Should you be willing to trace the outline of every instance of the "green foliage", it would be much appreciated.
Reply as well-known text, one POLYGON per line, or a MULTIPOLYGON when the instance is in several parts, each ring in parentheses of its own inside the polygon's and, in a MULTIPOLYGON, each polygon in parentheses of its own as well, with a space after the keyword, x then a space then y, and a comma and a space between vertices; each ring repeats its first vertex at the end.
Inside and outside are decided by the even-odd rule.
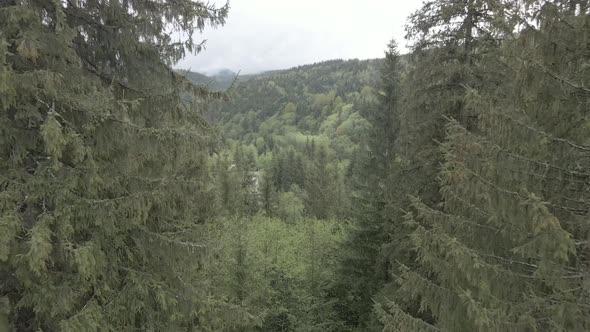
POLYGON ((276 214, 284 220, 290 222, 295 222, 299 220, 303 217, 304 207, 303 200, 297 196, 297 194, 291 191, 287 192, 284 192, 279 195, 278 201, 278 205, 276 209, 276 214))
POLYGON ((231 219, 211 224, 210 241, 218 244, 214 262, 207 265, 211 275, 215 275, 215 286, 233 302, 246 306, 261 319, 257 330, 264 331, 339 331, 332 309, 332 303, 327 300, 325 292, 334 279, 338 243, 343 237, 343 229, 336 222, 305 219, 301 219, 288 223, 279 219, 256 216, 250 219, 231 219))
POLYGON ((253 146, 245 146, 238 143, 232 142, 227 148, 218 152, 210 157, 210 163, 214 177, 214 186, 217 190, 215 209, 217 214, 228 215, 254 214, 260 209, 261 181, 261 174, 257 170, 257 163, 256 148, 253 146))

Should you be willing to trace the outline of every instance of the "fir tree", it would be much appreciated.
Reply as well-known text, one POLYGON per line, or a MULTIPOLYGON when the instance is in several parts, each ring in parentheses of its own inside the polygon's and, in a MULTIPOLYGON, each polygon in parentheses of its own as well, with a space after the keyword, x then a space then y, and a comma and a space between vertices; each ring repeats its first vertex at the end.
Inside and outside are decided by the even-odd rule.
POLYGON ((381 265, 382 245, 386 243, 385 232, 385 221, 388 217, 385 204, 388 192, 397 189, 386 187, 386 180, 393 164, 393 149, 398 131, 396 116, 396 108, 400 92, 400 79, 399 56, 395 41, 391 41, 388 46, 378 93, 371 95, 373 99, 366 101, 362 115, 371 125, 367 139, 356 154, 352 171, 353 207, 354 222, 350 237, 343 245, 346 253, 342 265, 340 286, 345 295, 341 295, 343 317, 351 325, 368 327, 374 296, 387 279, 385 266, 381 265))
POLYGON ((305 172, 304 187, 306 195, 305 200, 305 209, 308 215, 320 219, 325 219, 332 216, 335 207, 333 203, 334 196, 334 171, 329 167, 328 152, 326 146, 320 145, 312 158, 306 165, 305 172))
POLYGON ((583 331, 589 329, 587 289, 584 280, 589 276, 585 251, 588 228, 582 220, 588 211, 588 198, 583 188, 588 184, 587 130, 582 129, 584 111, 590 96, 583 83, 588 80, 588 72, 576 70, 578 63, 588 62, 588 54, 581 51, 587 47, 588 4, 571 1, 531 1, 520 7, 502 6, 511 9, 498 25, 508 38, 487 56, 480 58, 480 68, 494 68, 487 73, 493 82, 499 75, 503 78, 502 86, 467 87, 463 99, 465 113, 476 115, 476 123, 466 123, 448 118, 445 138, 439 148, 444 158, 439 174, 442 205, 427 204, 419 198, 414 198, 405 218, 406 224, 414 229, 410 237, 419 268, 403 266, 396 278, 400 288, 396 298, 406 298, 419 304, 420 310, 433 318, 425 320, 410 313, 397 301, 378 307, 386 330, 505 331, 583 331), (507 22, 519 22, 516 32, 507 22))
POLYGON ((199 254, 203 252, 196 226, 210 214, 207 202, 211 198, 206 163, 206 148, 211 131, 201 115, 204 99, 221 96, 194 86, 168 67, 184 56, 185 52, 199 51, 201 46, 193 37, 208 24, 214 26, 224 23, 228 7, 215 8, 198 1, 73 1, 3 1, 0 5, 0 220, 1 298, 10 324, 19 331, 217 330, 245 322, 249 318, 240 311, 206 295, 206 282, 199 277, 199 254), (187 40, 174 42, 175 32, 183 32, 187 40))

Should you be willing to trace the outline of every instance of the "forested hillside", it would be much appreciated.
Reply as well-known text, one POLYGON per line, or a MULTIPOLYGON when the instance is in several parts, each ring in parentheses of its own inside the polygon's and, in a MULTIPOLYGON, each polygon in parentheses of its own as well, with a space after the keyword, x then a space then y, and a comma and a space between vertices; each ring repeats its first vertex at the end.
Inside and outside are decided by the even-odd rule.
POLYGON ((400 56, 396 41, 383 42, 384 58, 371 60, 332 60, 289 69, 235 77, 227 73, 212 77, 171 67, 189 52, 200 52, 203 45, 191 37, 206 28, 224 26, 230 8, 186 0, 162 1, 0 1, 0 331, 505 331, 590 331, 590 118, 590 3, 586 0, 428 0, 408 19, 406 30, 409 54, 400 56), (179 44, 175 39, 179 32, 190 37, 179 44))
POLYGON ((379 75, 380 60, 350 61, 335 60, 315 64, 297 67, 289 70, 270 72, 248 77, 244 79, 239 77, 235 88, 230 91, 231 101, 212 111, 223 126, 223 134, 228 138, 258 145, 260 149, 265 151, 273 148, 273 138, 298 133, 306 135, 334 135, 333 130, 343 123, 356 117, 360 112, 359 104, 355 110, 354 105, 360 103, 363 98, 371 97, 368 90, 376 85, 379 75), (257 139, 261 137, 266 140, 257 139))
POLYGON ((220 187, 227 191, 222 210, 254 214, 260 211, 270 214, 281 211, 302 216, 322 218, 348 216, 350 212, 347 175, 351 169, 351 163, 371 125, 361 115, 376 99, 375 88, 379 79, 382 60, 350 61, 335 60, 281 71, 269 72, 237 80, 229 93, 229 102, 214 103, 209 111, 212 122, 220 128, 221 143, 214 153, 213 158, 218 178, 228 178, 225 168, 232 167, 241 172, 242 187, 248 187, 240 199, 238 190, 225 185, 220 187), (251 195, 252 190, 259 196, 251 195))

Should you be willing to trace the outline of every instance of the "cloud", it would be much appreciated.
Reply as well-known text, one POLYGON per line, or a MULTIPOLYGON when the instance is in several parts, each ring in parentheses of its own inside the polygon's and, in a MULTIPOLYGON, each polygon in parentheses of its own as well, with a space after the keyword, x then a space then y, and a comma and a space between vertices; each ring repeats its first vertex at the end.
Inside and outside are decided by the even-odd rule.
POLYGON ((245 74, 267 70, 288 68, 299 65, 337 58, 347 59, 356 58, 362 59, 382 57, 388 41, 394 37, 403 48, 404 26, 407 16, 419 7, 421 0, 392 1, 382 0, 235 0, 230 3, 231 7, 226 26, 206 30, 201 37, 207 40, 205 52, 195 55, 189 55, 178 63, 176 67, 207 73, 212 73, 225 68, 235 71, 241 70, 245 74))

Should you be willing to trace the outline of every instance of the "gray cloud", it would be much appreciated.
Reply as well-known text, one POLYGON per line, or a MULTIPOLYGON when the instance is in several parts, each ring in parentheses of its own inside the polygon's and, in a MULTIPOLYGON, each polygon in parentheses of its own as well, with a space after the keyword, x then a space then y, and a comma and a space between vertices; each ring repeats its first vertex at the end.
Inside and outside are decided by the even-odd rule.
POLYGON ((337 58, 347 59, 356 58, 362 59, 382 57, 387 43, 393 36, 403 49, 404 25, 408 16, 419 7, 421 0, 392 1, 380 0, 235 0, 230 3, 231 8, 226 26, 206 30, 201 37, 207 40, 205 52, 195 55, 189 55, 178 63, 175 67, 210 73, 226 68, 236 71, 240 70, 245 74, 274 69, 280 69, 337 58))

